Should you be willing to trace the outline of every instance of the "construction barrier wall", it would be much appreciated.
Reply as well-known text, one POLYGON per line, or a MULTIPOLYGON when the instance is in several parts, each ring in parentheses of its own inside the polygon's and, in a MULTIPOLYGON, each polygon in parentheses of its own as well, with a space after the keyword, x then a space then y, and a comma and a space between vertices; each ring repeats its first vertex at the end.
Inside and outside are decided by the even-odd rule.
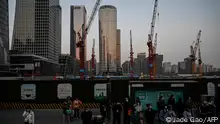
MULTIPOLYGON (((82 109, 86 106, 90 108, 98 108, 99 106, 98 101, 95 100, 94 95, 94 86, 97 84, 109 84, 108 88, 109 92, 107 94, 107 99, 111 100, 113 103, 118 101, 121 102, 123 101, 125 97, 129 96, 129 84, 129 80, 110 80, 112 81, 104 80, 87 80, 83 81, 79 80, 74 80, 70 81, 70 80, 64 81, 60 81, 0 81, 1 85, 0 90, 0 109, 13 108, 23 108, 28 104, 32 106, 32 108, 43 109, 61 109, 61 104, 64 100, 58 98, 58 84, 70 84, 72 88, 72 98, 79 98, 83 103, 81 106, 82 109), (32 93, 33 92, 27 90, 28 88, 25 89, 26 91, 31 93, 24 95, 24 88, 22 91, 22 86, 28 86, 35 86, 36 93, 32 93), (30 94, 32 94, 31 98, 27 98, 30 94), (23 100, 28 99, 30 100, 23 100)), ((177 90, 179 89, 183 91, 184 99, 190 96, 194 101, 199 102, 201 94, 207 94, 207 82, 219 83, 219 80, 200 80, 199 83, 189 83, 191 82, 185 83, 183 79, 184 87, 171 87, 171 83, 164 83, 159 81, 158 83, 144 83, 144 87, 139 87, 131 88, 131 97, 134 101, 135 96, 134 95, 136 90, 157 90, 161 91, 168 90, 177 90)), ((219 92, 217 92, 216 96, 220 96, 219 92)), ((218 89, 220 88, 215 88, 218 89)))

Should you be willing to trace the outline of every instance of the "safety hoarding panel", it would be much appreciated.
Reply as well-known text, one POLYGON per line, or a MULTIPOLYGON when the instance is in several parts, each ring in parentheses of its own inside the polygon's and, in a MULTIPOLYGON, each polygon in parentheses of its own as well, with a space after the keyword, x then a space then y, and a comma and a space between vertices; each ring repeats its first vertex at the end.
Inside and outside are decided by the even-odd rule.
POLYGON ((21 99, 24 100, 35 100, 36 98, 36 85, 34 84, 22 84, 21 87, 21 99))
POLYGON ((69 83, 65 83, 67 84, 58 84, 57 89, 57 97, 60 99, 65 99, 69 96, 72 97, 72 85, 69 83))
POLYGON ((156 111, 157 107, 157 102, 159 97, 162 96, 163 96, 166 103, 167 105, 167 102, 170 96, 173 95, 174 95, 176 100, 178 100, 180 98, 184 99, 183 98, 183 91, 179 90, 177 91, 171 90, 161 91, 153 90, 145 91, 147 90, 143 91, 145 90, 141 91, 136 91, 135 93, 135 97, 138 97, 140 100, 142 104, 142 109, 144 110, 146 108, 146 104, 152 104, 153 109, 155 109, 156 111))

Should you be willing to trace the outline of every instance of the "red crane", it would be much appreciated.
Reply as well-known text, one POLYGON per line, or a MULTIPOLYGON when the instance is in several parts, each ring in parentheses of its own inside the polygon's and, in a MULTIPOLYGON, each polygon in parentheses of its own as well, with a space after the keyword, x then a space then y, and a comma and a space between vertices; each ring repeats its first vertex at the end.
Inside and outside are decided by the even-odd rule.
POLYGON ((154 69, 153 74, 154 78, 156 76, 156 72, 157 70, 156 65, 157 67, 156 63, 156 59, 157 55, 156 51, 157 47, 157 34, 156 32, 154 40, 153 53, 154 56, 152 57, 154 57, 153 62, 153 69, 154 69))
POLYGON ((95 47, 95 39, 93 39, 93 43, 92 52, 92 78, 96 77, 95 76, 95 49, 94 51, 95 47))
POLYGON ((134 60, 133 56, 134 52, 133 53, 132 39, 132 32, 130 29, 130 78, 133 78, 134 74, 134 60))
POLYGON ((78 35, 80 41, 75 45, 80 48, 80 79, 83 80, 84 80, 85 67, 84 67, 85 62, 84 58, 85 54, 84 47, 85 47, 84 42, 86 38, 90 28, 91 28, 92 23, 98 10, 98 8, 101 2, 101 0, 97 0, 94 7, 91 15, 87 24, 88 24, 85 28, 85 25, 83 24, 81 29, 82 29, 82 37, 80 33, 81 31, 78 31, 77 35, 78 35))
POLYGON ((199 46, 201 41, 200 42, 201 32, 203 31, 199 30, 199 32, 197 36, 196 42, 194 41, 192 45, 190 47, 190 56, 192 63, 192 74, 195 74, 196 72, 196 66, 195 62, 197 58, 196 59, 197 50, 199 46))
POLYGON ((154 6, 152 19, 150 33, 148 36, 148 43, 147 41, 149 55, 148 57, 149 71, 150 79, 154 79, 154 76, 155 78, 153 71, 154 71, 153 67, 154 69, 153 61, 154 63, 154 54, 153 45, 152 40, 153 42, 154 31, 156 19, 157 12, 158 0, 155 0, 155 2, 154 6))

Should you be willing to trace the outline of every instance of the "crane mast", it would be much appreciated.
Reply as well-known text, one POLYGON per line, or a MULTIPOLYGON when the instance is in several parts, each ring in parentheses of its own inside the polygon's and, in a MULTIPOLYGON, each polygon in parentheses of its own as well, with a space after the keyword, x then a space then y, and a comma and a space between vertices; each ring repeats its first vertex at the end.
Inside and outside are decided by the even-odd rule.
POLYGON ((198 47, 198 60, 199 68, 199 72, 200 76, 203 76, 203 70, 202 63, 201 54, 200 45, 201 41, 200 40, 198 47))
POLYGON ((133 78, 134 74, 134 68, 133 70, 134 64, 134 60, 133 55, 134 53, 133 52, 132 39, 132 32, 130 29, 130 78, 133 78))
POLYGON ((82 37, 79 30, 77 34, 78 36, 80 41, 75 45, 80 48, 80 79, 83 80, 84 80, 85 67, 84 63, 85 65, 85 57, 84 59, 85 54, 84 47, 85 47, 85 43, 84 43, 90 28, 91 28, 92 23, 98 10, 98 8, 101 2, 101 0, 97 0, 95 4, 92 12, 87 24, 87 26, 84 25, 86 24, 83 24, 81 30, 82 28, 82 37))
POLYGON ((153 62, 153 70, 154 68, 153 74, 155 78, 156 75, 156 69, 157 71, 156 64, 156 59, 157 55, 156 51, 157 45, 157 34, 156 32, 155 36, 153 50, 154 57, 153 62))
POLYGON ((148 63, 149 71, 150 79, 154 79, 155 75, 154 77, 153 73, 154 75, 153 70, 154 72, 153 67, 154 69, 153 65, 154 55, 153 49, 153 45, 152 40, 153 42, 154 31, 156 19, 157 9, 158 4, 158 0, 155 0, 155 2, 153 12, 152 20, 151 24, 150 33, 148 36, 148 43, 147 41, 149 55, 148 58, 148 63))
POLYGON ((94 79, 95 75, 95 49, 94 51, 95 47, 95 39, 93 39, 93 43, 92 52, 92 79, 94 79))
POLYGON ((195 74, 196 72, 196 62, 195 64, 196 58, 197 50, 201 41, 200 40, 201 34, 201 30, 199 30, 199 32, 197 36, 196 42, 193 42, 194 46, 192 44, 190 47, 191 52, 190 50, 191 53, 190 56, 192 63, 192 74, 195 74))

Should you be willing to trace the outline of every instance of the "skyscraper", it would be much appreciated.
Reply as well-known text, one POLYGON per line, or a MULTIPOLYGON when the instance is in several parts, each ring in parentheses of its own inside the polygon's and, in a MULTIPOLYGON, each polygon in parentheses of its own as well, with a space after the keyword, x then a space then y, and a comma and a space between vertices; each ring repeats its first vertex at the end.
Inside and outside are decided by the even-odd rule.
MULTIPOLYGON (((82 35, 82 26, 83 24, 86 25, 87 16, 87 12, 85 6, 81 5, 76 5, 78 6, 71 6, 70 9, 70 55, 75 59, 74 64, 74 73, 78 73, 79 71, 79 69, 80 49, 76 47, 76 44, 79 40, 79 36, 78 38, 77 34, 80 30, 81 37, 82 35)), ((87 57, 86 52, 86 39, 85 41, 85 45, 84 49, 85 53, 84 60, 86 60, 86 55, 87 57)))
MULTIPOLYGON (((71 12, 70 18, 71 16, 70 21, 70 52, 72 56, 79 60, 80 59, 79 56, 79 48, 76 47, 76 44, 79 40, 79 36, 78 38, 77 33, 79 30, 82 37, 82 25, 85 24, 86 26, 86 20, 87 12, 85 6, 81 5, 77 6, 71 6, 70 14, 71 12)), ((86 59, 86 52, 85 50, 85 57, 86 59)), ((86 46, 85 47, 84 51, 85 49, 86 50, 86 46)), ((86 40, 85 43, 86 44, 86 40)))
POLYGON ((0 65, 3 65, 8 64, 9 60, 8 62, 9 56, 8 58, 9 46, 9 27, 8 10, 8 0, 1 0, 0 3, 0 65))
POLYGON ((107 72, 107 71, 112 72, 116 72, 117 66, 117 54, 116 50, 117 42, 116 38, 117 34, 117 11, 116 7, 115 7, 111 5, 104 5, 100 7, 99 12, 99 29, 101 30, 99 33, 100 40, 99 43, 99 50, 100 68, 100 73, 107 72), (109 67, 109 71, 108 69, 109 67))
POLYGON ((12 40, 12 49, 20 51, 24 53, 37 55, 42 56, 57 63, 58 63, 59 57, 61 53, 61 8, 59 4, 59 0, 17 0, 16 3, 16 7, 14 23, 14 28, 12 40))
POLYGON ((116 58, 117 62, 116 65, 117 63, 117 68, 121 68, 121 33, 120 29, 117 29, 117 33, 116 44, 116 58))

